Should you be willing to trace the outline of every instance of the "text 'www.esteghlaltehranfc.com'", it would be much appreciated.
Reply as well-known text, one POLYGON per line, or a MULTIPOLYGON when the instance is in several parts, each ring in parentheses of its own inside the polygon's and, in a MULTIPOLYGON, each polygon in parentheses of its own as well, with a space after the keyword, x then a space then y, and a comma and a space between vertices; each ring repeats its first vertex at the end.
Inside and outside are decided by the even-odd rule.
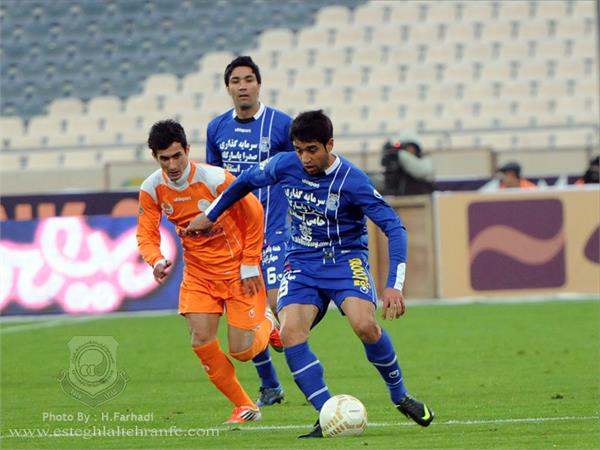
POLYGON ((93 425, 87 428, 74 428, 70 427, 58 428, 36 428, 10 429, 1 435, 4 439, 11 438, 33 439, 56 438, 80 438, 87 439, 111 437, 191 437, 219 437, 220 430, 216 428, 198 428, 184 429, 173 426, 166 428, 152 428, 140 427, 136 425, 132 426, 97 426, 93 425))

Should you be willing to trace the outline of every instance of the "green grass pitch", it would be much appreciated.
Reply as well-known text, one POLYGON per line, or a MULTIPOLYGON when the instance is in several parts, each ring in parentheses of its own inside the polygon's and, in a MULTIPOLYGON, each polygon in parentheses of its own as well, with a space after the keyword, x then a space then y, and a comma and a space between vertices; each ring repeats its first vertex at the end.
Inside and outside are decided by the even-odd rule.
MULTIPOLYGON (((415 397, 425 400, 436 413, 436 419, 427 430, 413 424, 393 409, 384 385, 375 369, 367 362, 361 345, 339 313, 333 309, 313 332, 310 343, 324 365, 326 380, 332 394, 347 393, 362 399, 368 411, 370 425, 361 437, 298 441, 297 434, 308 430, 317 416, 294 384, 282 355, 271 352, 286 391, 285 403, 263 408, 263 420, 231 429, 219 425, 229 416, 232 406, 208 381, 190 346, 185 321, 175 314, 162 316, 132 316, 86 320, 56 318, 45 321, 3 322, 1 329, 1 448, 177 448, 278 449, 298 448, 447 449, 588 449, 600 447, 599 402, 600 370, 599 343, 599 304, 598 300, 525 303, 410 306, 402 320, 382 323, 394 341, 408 389, 415 397), (111 401, 92 409, 63 393, 56 376, 70 365, 67 343, 73 336, 113 336, 118 343, 117 369, 126 371, 130 379, 124 391, 111 401), (110 428, 137 429, 138 436, 62 436, 42 437, 43 432, 70 429, 81 435, 94 428, 111 433, 110 428), (151 421, 113 420, 114 413, 151 414, 151 421), (200 429, 196 436, 165 434, 170 429, 200 429), (15 438, 16 431, 33 435, 15 438), (56 417, 70 417, 74 420, 60 421, 56 417), (88 424, 77 419, 89 416, 88 424)), ((235 362, 239 378, 253 397, 259 388, 253 365, 235 362)))

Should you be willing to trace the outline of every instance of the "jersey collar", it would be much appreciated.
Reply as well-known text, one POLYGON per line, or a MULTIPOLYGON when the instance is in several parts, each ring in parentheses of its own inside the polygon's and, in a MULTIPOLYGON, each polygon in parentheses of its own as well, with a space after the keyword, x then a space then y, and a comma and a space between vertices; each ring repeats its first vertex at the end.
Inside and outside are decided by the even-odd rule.
POLYGON ((172 187, 179 190, 186 188, 190 183, 194 174, 195 170, 195 165, 192 164, 191 161, 188 161, 188 164, 181 177, 177 180, 173 181, 168 178, 168 177, 163 170, 163 179, 167 182, 168 186, 172 187))
MULTIPOLYGON (((257 120, 260 118, 263 113, 265 109, 265 105, 261 102, 260 101, 258 111, 253 115, 252 119, 257 120)), ((236 111, 233 107, 231 115, 233 119, 235 119, 243 121, 248 121, 248 119, 238 119, 236 115, 236 111)))
POLYGON ((335 157, 335 159, 331 166, 325 170, 325 174, 327 175, 331 174, 334 170, 336 170, 339 165, 341 164, 341 160, 340 159, 337 155, 333 154, 335 157))

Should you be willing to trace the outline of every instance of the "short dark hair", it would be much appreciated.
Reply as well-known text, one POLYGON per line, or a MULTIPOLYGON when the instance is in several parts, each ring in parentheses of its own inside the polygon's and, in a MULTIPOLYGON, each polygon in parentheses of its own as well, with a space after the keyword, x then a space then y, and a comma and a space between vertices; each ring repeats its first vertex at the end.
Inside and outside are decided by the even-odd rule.
POLYGON ((503 173, 508 172, 514 172, 517 178, 520 178, 521 174, 521 167, 519 163, 515 161, 509 161, 499 168, 498 171, 503 173))
POLYGON ((155 122, 150 131, 148 139, 148 145, 154 155, 156 156, 157 151, 166 149, 171 146, 173 142, 178 142, 185 149, 188 145, 185 131, 180 123, 171 119, 155 122))
POLYGON ((333 126, 331 121, 328 116, 325 115, 322 110, 314 110, 300 113, 293 121, 290 128, 290 136, 291 140, 296 139, 305 142, 309 142, 316 141, 326 145, 333 136, 333 126))
POLYGON ((238 56, 228 64, 225 70, 224 75, 224 81, 226 86, 229 87, 229 80, 234 69, 238 67, 247 67, 251 68, 256 77, 258 84, 261 84, 261 77, 259 68, 250 56, 238 56))

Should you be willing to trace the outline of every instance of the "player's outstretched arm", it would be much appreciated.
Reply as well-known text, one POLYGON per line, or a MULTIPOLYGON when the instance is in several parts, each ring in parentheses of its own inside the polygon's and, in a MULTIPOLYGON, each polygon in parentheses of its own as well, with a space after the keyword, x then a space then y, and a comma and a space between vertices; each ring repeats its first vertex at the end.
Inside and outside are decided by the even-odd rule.
POLYGON ((275 184, 279 181, 275 172, 276 164, 280 157, 286 155, 283 153, 275 156, 257 166, 245 171, 215 199, 205 212, 208 219, 215 223, 221 214, 236 202, 243 198, 249 193, 258 188, 275 184))

